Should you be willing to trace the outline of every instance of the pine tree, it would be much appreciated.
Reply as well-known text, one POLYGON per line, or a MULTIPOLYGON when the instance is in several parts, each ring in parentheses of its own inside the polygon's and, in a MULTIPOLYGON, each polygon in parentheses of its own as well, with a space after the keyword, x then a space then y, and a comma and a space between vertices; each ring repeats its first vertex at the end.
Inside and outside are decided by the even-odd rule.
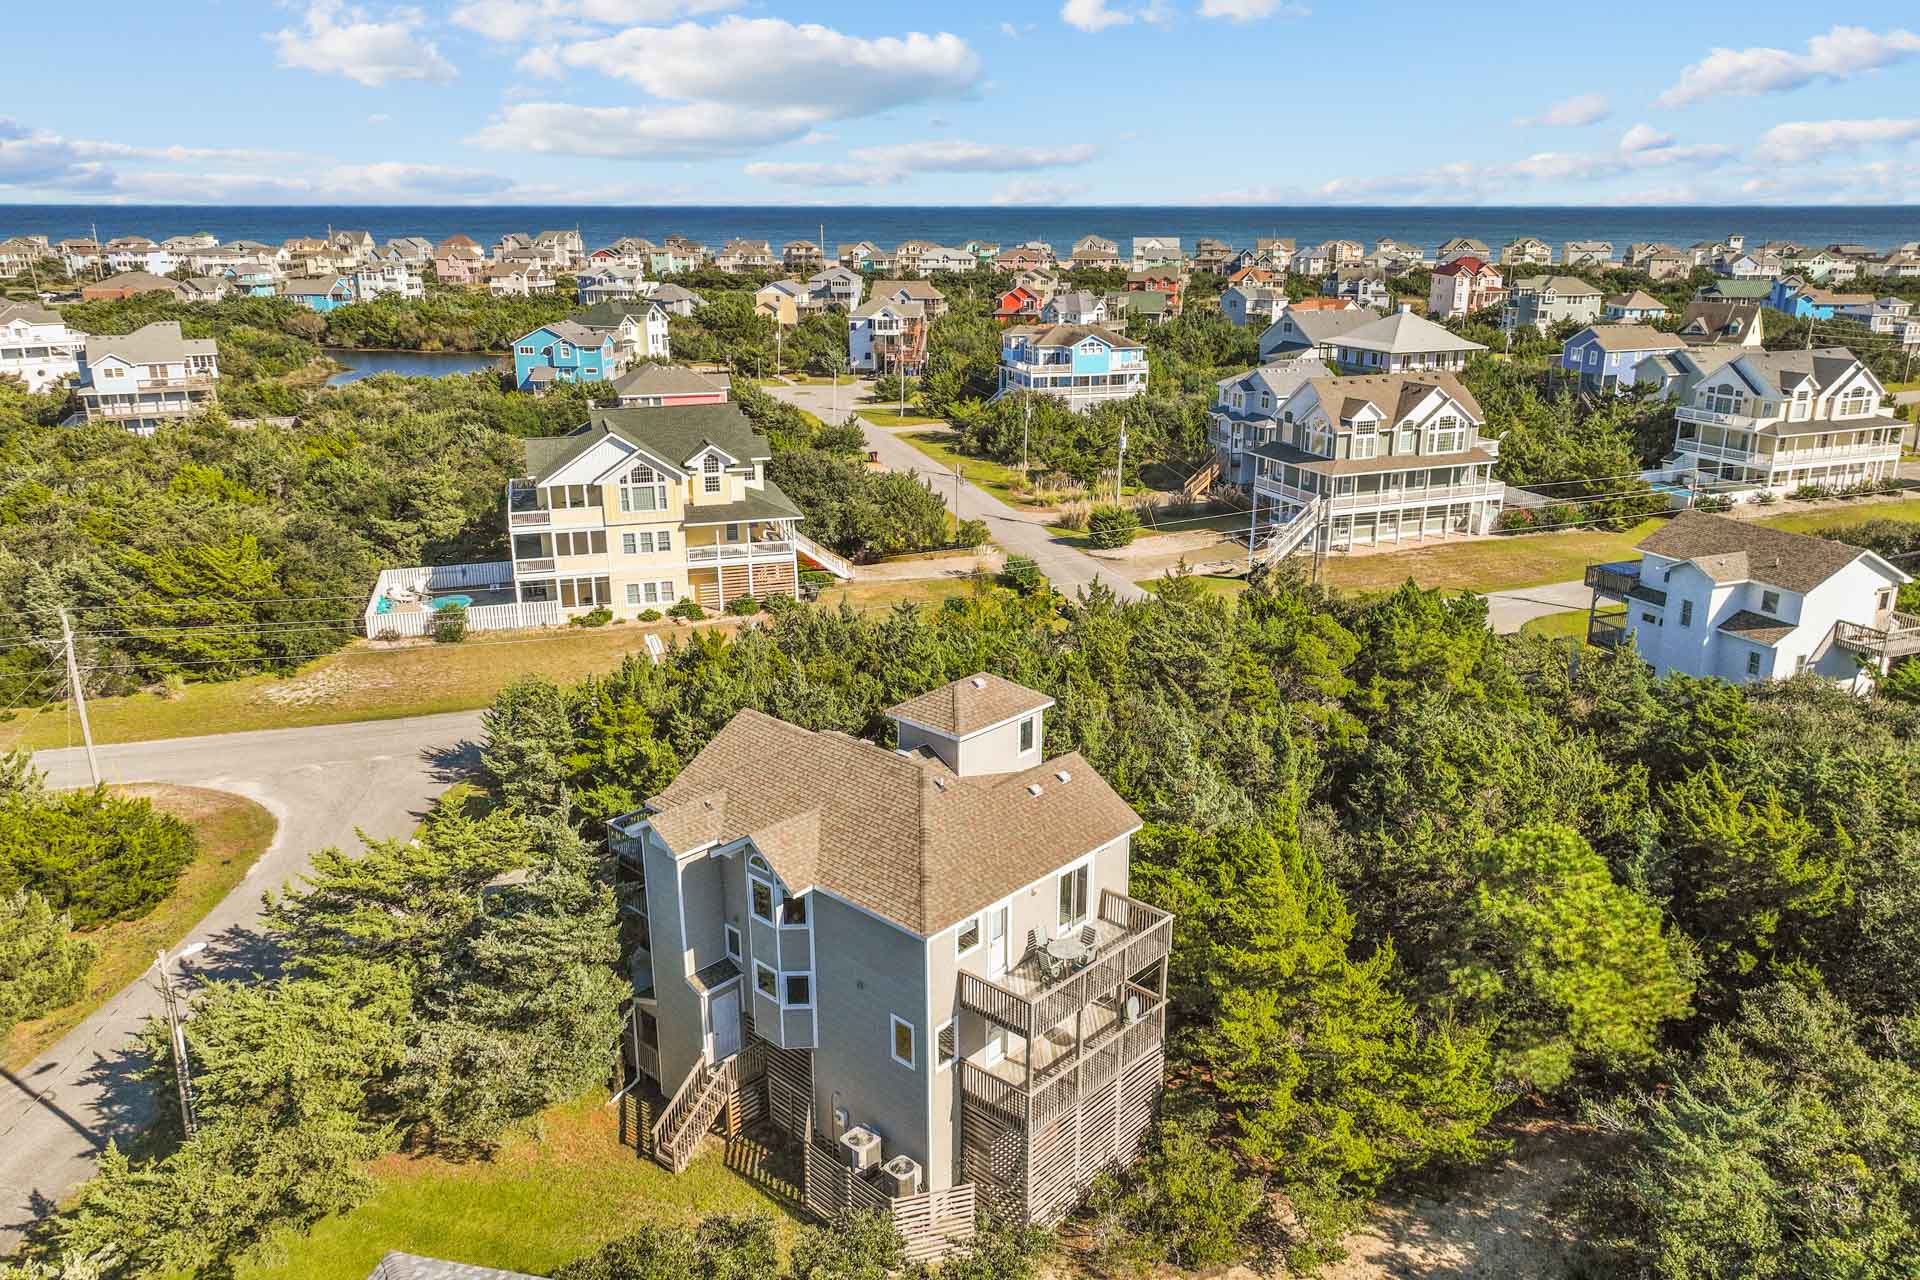
POLYGON ((565 696, 549 678, 532 676, 517 680, 503 689, 483 716, 482 762, 494 780, 494 788, 508 807, 530 815, 556 815, 564 813, 567 803, 567 759, 574 753, 575 737, 565 696))
POLYGON ((0 1042, 17 1022, 35 1018, 79 999, 85 993, 88 975, 98 951, 93 942, 72 936, 70 916, 54 911, 40 894, 18 889, 10 894, 0 894, 0 1042))

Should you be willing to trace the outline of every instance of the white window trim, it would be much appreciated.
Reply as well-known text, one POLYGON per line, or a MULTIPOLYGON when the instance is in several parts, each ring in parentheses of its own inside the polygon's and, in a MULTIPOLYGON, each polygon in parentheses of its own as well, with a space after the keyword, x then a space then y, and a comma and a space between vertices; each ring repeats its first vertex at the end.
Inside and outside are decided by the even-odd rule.
POLYGON ((935 1068, 937 1072, 948 1072, 959 1059, 957 1019, 950 1018, 935 1029, 933 1040, 935 1051, 935 1068), (942 1035, 952 1030, 955 1040, 953 1057, 944 1063, 940 1061, 940 1043, 942 1035))
POLYGON ((757 996, 770 999, 777 1005, 782 1005, 784 993, 781 971, 756 958, 753 963, 754 967, 754 991, 757 996), (759 980, 763 971, 775 978, 773 995, 769 997, 759 984, 759 980))
POLYGON ((955 926, 955 958, 960 959, 969 956, 982 949, 985 944, 986 912, 980 912, 955 926), (972 946, 963 946, 961 940, 969 924, 975 929, 975 938, 972 946))
POLYGON ((1055 869, 1048 878, 1051 883, 1053 899, 1051 906, 1056 918, 1055 937, 1063 936, 1091 921, 1097 913, 1098 888, 1091 873, 1096 850, 1070 863, 1055 869), (1061 878, 1084 867, 1088 870, 1087 915, 1079 920, 1064 924, 1058 921, 1058 891, 1061 878))
POLYGON ((757 875, 748 874, 749 884, 748 906, 751 918, 770 927, 778 927, 777 917, 772 914, 778 907, 778 895, 772 882, 757 875), (755 908, 753 888, 756 884, 767 889, 770 914, 763 917, 755 908))
POLYGON ((1034 727, 1033 740, 1033 745, 1018 752, 1022 756, 1034 755, 1040 751, 1042 744, 1042 736, 1039 722, 1039 712, 1035 712, 1019 719, 1022 733, 1027 723, 1033 723, 1034 727))
POLYGON ((784 1010, 810 1010, 814 1008, 815 996, 814 975, 811 969, 805 970, 780 970, 779 983, 780 1007, 784 1010), (796 977, 805 978, 807 982, 808 998, 805 1003, 791 1003, 788 999, 788 980, 796 977))
POLYGON ((785 894, 776 905, 776 909, 783 908, 786 901, 801 901, 807 917, 799 923, 793 924, 788 923, 781 917, 777 922, 777 928, 782 931, 793 932, 806 930, 810 928, 813 914, 811 904, 804 901, 804 895, 785 894))
POLYGON ((742 959, 744 952, 744 940, 742 932, 737 926, 728 923, 723 926, 726 952, 729 958, 737 960, 742 959))
POLYGON ((889 1014, 890 1020, 888 1046, 890 1059, 897 1064, 912 1070, 917 1070, 917 1028, 910 1022, 894 1014, 889 1014), (909 1034, 909 1048, 913 1058, 903 1059, 895 1051, 897 1040, 897 1030, 904 1026, 909 1034))

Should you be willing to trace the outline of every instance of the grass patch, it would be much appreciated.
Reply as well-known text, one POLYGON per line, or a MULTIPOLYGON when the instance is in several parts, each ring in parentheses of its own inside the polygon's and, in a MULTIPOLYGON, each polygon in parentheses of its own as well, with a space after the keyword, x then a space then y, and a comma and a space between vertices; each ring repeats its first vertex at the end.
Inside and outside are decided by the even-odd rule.
MULTIPOLYGON (((469 710, 487 705, 500 689, 522 674, 541 673, 563 683, 615 667, 626 653, 644 650, 644 635, 652 629, 670 640, 685 629, 662 626, 646 627, 630 624, 588 629, 568 627, 538 634, 504 632, 474 636, 462 644, 381 648, 361 643, 305 665, 291 676, 256 676, 227 682, 191 685, 172 697, 152 692, 90 700, 88 705, 97 742, 131 742, 205 733, 308 726, 469 710)), ((78 744, 79 737, 64 704, 54 704, 0 724, 0 750, 21 747, 34 750, 78 744)))
POLYGON ((977 578, 946 576, 937 578, 887 580, 831 586, 823 589, 818 598, 820 604, 837 609, 843 602, 858 610, 885 608, 902 603, 936 604, 945 599, 966 596, 973 591, 977 578))
POLYGON ((923 415, 910 411, 903 415, 895 408, 887 407, 861 406, 854 409, 858 416, 870 423, 881 427, 945 425, 945 419, 923 415))
POLYGON ((1579 579, 1588 564, 1631 557, 1635 545, 1662 522, 1649 519, 1622 533, 1590 529, 1445 542, 1398 551, 1352 556, 1328 556, 1322 563, 1322 581, 1345 592, 1370 593, 1394 590, 1410 577, 1422 587, 1487 592, 1579 579))
POLYGON ((1813 533, 1825 529, 1842 528, 1875 520, 1890 520, 1920 524, 1920 499, 1881 501, 1787 513, 1763 518, 1760 523, 1792 532, 1813 533))
POLYGON ((1520 634, 1557 639, 1568 638, 1585 639, 1588 629, 1589 618, 1587 610, 1569 610, 1536 617, 1525 622, 1520 629, 1520 634))
POLYGON ((945 468, 959 470, 966 481, 986 491, 1008 505, 1033 505, 1015 492, 1013 487, 1019 478, 1019 471, 1003 464, 963 453, 957 447, 958 433, 949 431, 907 433, 898 437, 945 468))
POLYGON ((707 1214, 753 1210, 776 1217, 783 1249, 790 1243, 797 1222, 778 1200, 725 1167, 717 1144, 680 1175, 671 1174, 619 1142, 616 1113, 604 1107, 603 1090, 586 1097, 551 1109, 541 1117, 541 1136, 512 1140, 489 1160, 464 1161, 398 1156, 381 1159, 370 1168, 379 1188, 373 1197, 349 1212, 319 1222, 307 1236, 276 1240, 275 1257, 237 1269, 240 1280, 363 1280, 389 1249, 541 1276, 646 1223, 690 1225, 707 1214))
POLYGON ((147 797, 157 810, 176 815, 191 825, 200 841, 199 854, 185 870, 173 893, 142 919, 106 925, 83 934, 101 948, 83 998, 42 1018, 15 1025, 4 1045, 4 1063, 10 1071, 22 1069, 142 974, 152 964, 156 950, 172 948, 219 902, 240 883, 272 841, 278 823, 269 811, 252 801, 226 792, 165 784, 136 784, 113 788, 121 794, 147 797))

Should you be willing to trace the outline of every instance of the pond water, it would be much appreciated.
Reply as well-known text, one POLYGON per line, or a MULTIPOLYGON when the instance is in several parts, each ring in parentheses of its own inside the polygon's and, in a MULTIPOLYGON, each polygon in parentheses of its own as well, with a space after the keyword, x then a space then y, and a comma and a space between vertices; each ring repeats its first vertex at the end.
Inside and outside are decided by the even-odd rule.
POLYGON ((327 379, 327 385, 342 385, 376 374, 389 372, 405 376, 441 377, 492 369, 499 365, 502 358, 492 354, 379 350, 327 349, 326 354, 347 368, 327 379))

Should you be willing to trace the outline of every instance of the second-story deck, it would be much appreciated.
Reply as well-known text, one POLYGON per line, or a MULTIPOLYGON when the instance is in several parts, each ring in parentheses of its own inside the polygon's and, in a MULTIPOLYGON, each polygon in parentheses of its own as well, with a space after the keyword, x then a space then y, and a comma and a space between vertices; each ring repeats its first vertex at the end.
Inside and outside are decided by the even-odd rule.
POLYGON ((1042 947, 1033 939, 1022 957, 996 980, 965 971, 960 975, 959 1005, 1031 1041, 1102 995, 1116 991, 1127 981, 1170 953, 1172 915, 1120 893, 1104 890, 1096 916, 1084 927, 1094 934, 1090 959, 1064 973, 1054 972, 1042 947))

